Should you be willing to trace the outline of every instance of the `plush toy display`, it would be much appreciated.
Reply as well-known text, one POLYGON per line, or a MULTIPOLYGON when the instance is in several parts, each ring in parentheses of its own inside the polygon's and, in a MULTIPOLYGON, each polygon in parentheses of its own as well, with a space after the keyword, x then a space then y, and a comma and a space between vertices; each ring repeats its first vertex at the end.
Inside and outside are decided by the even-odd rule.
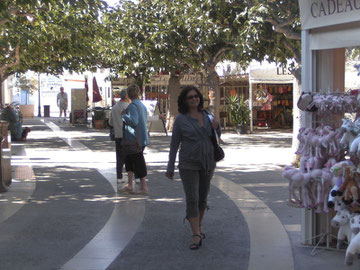
POLYGON ((286 167, 283 173, 283 177, 289 179, 289 200, 299 206, 311 209, 316 213, 336 213, 331 222, 331 227, 338 228, 337 239, 337 249, 344 248, 348 242, 344 264, 352 265, 356 254, 360 254, 360 153, 360 119, 358 111, 360 107, 360 94, 350 92, 342 94, 311 94, 302 96, 302 101, 307 103, 303 110, 310 111, 309 107, 313 108, 312 112, 320 117, 316 118, 316 128, 310 127, 304 127, 300 129, 298 134, 299 146, 295 153, 300 156, 299 169, 292 167, 286 167), (342 119, 342 124, 340 128, 336 129, 328 125, 323 126, 318 124, 323 117, 325 123, 329 120, 329 113, 342 114, 347 113, 357 113, 355 122, 346 118, 342 119))
POLYGON ((302 93, 300 99, 299 97, 298 106, 300 110, 315 112, 321 115, 330 113, 339 114, 350 113, 354 113, 357 111, 358 101, 357 96, 349 94, 350 93, 345 93, 341 95, 329 94, 315 93, 317 94, 307 93, 302 93))

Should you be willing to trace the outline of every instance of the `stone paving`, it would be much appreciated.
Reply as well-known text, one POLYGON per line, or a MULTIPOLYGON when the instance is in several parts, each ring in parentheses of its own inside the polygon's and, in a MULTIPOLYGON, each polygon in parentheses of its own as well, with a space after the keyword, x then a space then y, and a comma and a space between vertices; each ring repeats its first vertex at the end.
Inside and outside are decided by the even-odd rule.
MULTIPOLYGON (((287 206, 287 182, 281 178, 282 168, 290 163, 292 156, 291 144, 292 132, 285 130, 258 130, 254 133, 241 136, 226 130, 222 136, 226 159, 218 163, 209 198, 210 209, 205 216, 204 227, 208 235, 199 251, 189 251, 190 227, 182 222, 184 215, 184 204, 182 186, 177 173, 174 181, 167 180, 164 176, 167 161, 170 137, 160 133, 151 133, 151 145, 146 149, 145 156, 148 166, 149 196, 120 194, 116 192, 114 143, 110 141, 106 130, 101 131, 85 126, 70 126, 67 122, 59 124, 56 118, 26 119, 25 125, 30 126, 32 130, 26 143, 12 143, 12 153, 13 183, 8 192, 0 195, 0 257, 0 270, 46 270, 55 269, 70 270, 137 269, 264 269, 335 269, 344 268, 344 252, 319 249, 313 257, 310 248, 300 244, 301 220, 301 210, 287 206)), ((359 269, 357 261, 354 266, 348 269, 359 269)))

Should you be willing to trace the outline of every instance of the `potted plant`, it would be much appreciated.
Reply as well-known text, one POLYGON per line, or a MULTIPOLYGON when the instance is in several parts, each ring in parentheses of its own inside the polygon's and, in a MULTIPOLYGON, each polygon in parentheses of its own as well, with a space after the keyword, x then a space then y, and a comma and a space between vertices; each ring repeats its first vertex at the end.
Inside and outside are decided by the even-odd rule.
POLYGON ((106 114, 104 110, 102 109, 97 109, 93 111, 94 119, 94 127, 97 129, 104 129, 105 123, 106 114))
POLYGON ((228 113, 230 123, 234 126, 239 134, 246 134, 248 130, 248 126, 250 121, 250 111, 249 107, 248 100, 244 100, 244 99, 243 95, 239 96, 235 95, 231 95, 227 97, 228 103, 227 111, 228 113))

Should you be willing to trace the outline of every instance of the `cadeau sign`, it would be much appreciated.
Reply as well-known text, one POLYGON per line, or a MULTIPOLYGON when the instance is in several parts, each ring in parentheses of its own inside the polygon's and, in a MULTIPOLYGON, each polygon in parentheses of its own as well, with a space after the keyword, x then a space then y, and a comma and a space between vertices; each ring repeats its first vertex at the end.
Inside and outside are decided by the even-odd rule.
POLYGON ((334 25, 353 22, 360 21, 360 0, 299 0, 300 12, 301 13, 302 29, 304 30, 334 25))

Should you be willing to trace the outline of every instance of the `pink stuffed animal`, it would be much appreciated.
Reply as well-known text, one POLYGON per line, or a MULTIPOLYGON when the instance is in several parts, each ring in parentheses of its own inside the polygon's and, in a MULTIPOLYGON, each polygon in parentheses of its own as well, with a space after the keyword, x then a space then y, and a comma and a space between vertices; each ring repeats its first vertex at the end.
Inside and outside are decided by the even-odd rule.
POLYGON ((304 134, 305 128, 300 128, 297 136, 298 142, 299 140, 299 145, 297 151, 294 153, 297 155, 301 155, 305 148, 305 138, 304 134))
POLYGON ((289 180, 289 201, 290 203, 294 203, 300 205, 303 203, 302 190, 302 181, 294 180, 294 175, 299 173, 300 171, 290 166, 286 166, 281 176, 289 180))
POLYGON ((283 172, 282 176, 289 180, 289 203, 295 203, 300 206, 312 208, 315 203, 314 196, 309 184, 310 184, 311 177, 310 173, 303 173, 300 169, 295 169, 291 166, 287 166, 283 172))
POLYGON ((326 126, 323 128, 323 132, 322 145, 327 151, 328 156, 332 157, 336 156, 339 150, 338 149, 338 148, 337 136, 340 131, 336 130, 335 132, 332 127, 328 126, 326 126))

